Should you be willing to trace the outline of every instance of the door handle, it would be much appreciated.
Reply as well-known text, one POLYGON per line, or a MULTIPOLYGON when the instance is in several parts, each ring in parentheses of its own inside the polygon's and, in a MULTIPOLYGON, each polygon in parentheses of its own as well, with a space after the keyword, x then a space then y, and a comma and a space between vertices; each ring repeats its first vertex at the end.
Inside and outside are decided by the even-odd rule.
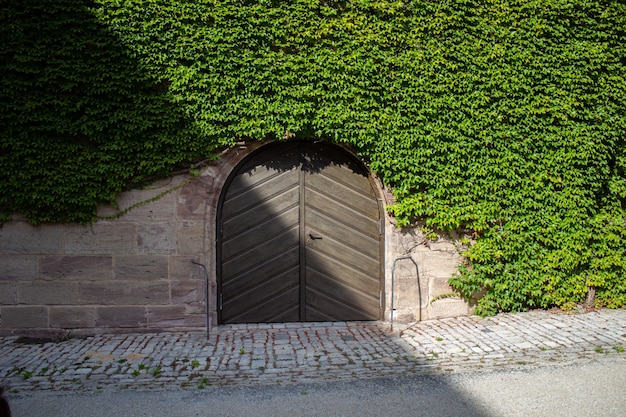
POLYGON ((309 236, 311 240, 320 240, 323 238, 320 236, 318 236, 311 233, 309 233, 309 236))

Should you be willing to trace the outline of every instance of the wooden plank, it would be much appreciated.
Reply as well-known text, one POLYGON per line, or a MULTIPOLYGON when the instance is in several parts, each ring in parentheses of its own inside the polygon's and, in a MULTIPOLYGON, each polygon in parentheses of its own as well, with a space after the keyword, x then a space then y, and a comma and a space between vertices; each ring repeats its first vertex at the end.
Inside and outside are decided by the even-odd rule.
POLYGON ((325 294, 329 299, 334 300, 341 310, 345 304, 354 309, 365 313, 369 315, 373 318, 377 318, 379 306, 379 296, 378 291, 372 291, 368 288, 369 293, 358 291, 355 287, 344 281, 341 281, 317 271, 307 268, 307 304, 312 306, 313 302, 308 295, 312 291, 325 294))
POLYGON ((359 174, 355 173, 344 165, 341 165, 334 163, 329 164, 320 171, 320 177, 339 184, 348 189, 359 190, 359 192, 364 194, 370 198, 375 198, 376 194, 372 187, 369 179, 366 174, 359 174))
POLYGON ((314 321, 319 320, 318 315, 325 321, 350 321, 373 320, 377 320, 377 313, 373 315, 355 308, 351 305, 339 303, 334 299, 323 293, 310 289, 307 293, 307 321, 314 321))
POLYGON ((335 240, 331 237, 327 235, 320 239, 310 240, 307 245, 307 258, 309 252, 315 252, 323 254, 327 257, 365 274, 369 276, 379 276, 379 260, 361 252, 355 250, 340 240, 335 240))
POLYGON ((332 180, 322 174, 318 175, 307 175, 306 180, 306 188, 313 190, 319 194, 325 195, 329 199, 334 200, 336 204, 343 205, 361 214, 366 217, 374 218, 379 216, 379 211, 377 205, 371 203, 376 201, 375 197, 368 196, 365 192, 371 187, 368 181, 366 184, 359 184, 362 186, 366 185, 368 189, 364 190, 352 187, 347 187, 342 184, 332 180))
POLYGON ((235 295, 238 293, 243 292, 272 278, 299 266, 300 262, 298 247, 291 247, 284 251, 272 254, 273 255, 259 260, 252 268, 247 268, 236 273, 226 270, 224 276, 225 279, 222 284, 222 291, 235 295))
MULTIPOLYGON (((307 271, 316 274, 322 274, 341 284, 345 283, 361 293, 367 294, 373 297, 377 297, 379 290, 379 280, 378 276, 372 273, 368 274, 327 255, 310 249, 306 262, 307 271)), ((312 282, 313 278, 310 280, 307 274, 307 282, 312 282)))
POLYGON ((260 280, 256 285, 249 287, 244 291, 234 291, 224 290, 222 296, 228 297, 223 303, 224 309, 233 311, 235 313, 248 309, 250 305, 254 304, 275 298, 289 289, 299 285, 299 281, 293 278, 297 276, 297 271, 293 268, 266 280, 260 280))
POLYGON ((290 143, 277 146, 270 146, 263 149, 245 162, 243 166, 239 168, 235 177, 228 186, 228 192, 232 197, 236 196, 250 188, 267 181, 282 173, 300 169, 300 164, 299 147, 297 143, 290 143))
POLYGON ((379 258, 378 244, 381 237, 378 232, 378 222, 372 219, 365 221, 357 221, 363 219, 354 219, 354 222, 348 223, 351 219, 346 219, 342 222, 335 220, 325 213, 329 211, 327 208, 324 213, 307 207, 305 222, 306 227, 309 232, 322 238, 315 241, 318 246, 324 244, 323 239, 328 238, 335 240, 357 252, 369 257, 375 258, 379 258))
MULTIPOLYGON (((290 230, 295 230, 299 224, 299 207, 291 207, 287 210, 280 212, 270 219, 265 219, 255 222, 254 212, 247 218, 238 223, 232 225, 228 224, 225 228, 228 234, 223 238, 222 249, 222 259, 227 260, 239 254, 248 252, 256 247, 264 246, 275 237, 283 235, 290 230)), ((293 239, 294 241, 296 237, 294 231, 293 239)))
POLYGON ((271 181, 258 184, 254 187, 250 187, 246 191, 233 196, 229 191, 223 203, 222 216, 223 221, 227 221, 239 215, 244 215, 251 210, 254 210, 258 205, 267 204, 271 207, 273 205, 288 202, 298 202, 298 196, 299 182, 295 171, 288 171, 275 176, 271 181))
POLYGON ((297 284, 282 293, 273 295, 273 297, 257 301, 244 306, 241 305, 238 314, 226 314, 226 308, 222 320, 226 323, 258 323, 282 321, 299 321, 298 312, 299 301, 298 303, 299 287, 297 284))

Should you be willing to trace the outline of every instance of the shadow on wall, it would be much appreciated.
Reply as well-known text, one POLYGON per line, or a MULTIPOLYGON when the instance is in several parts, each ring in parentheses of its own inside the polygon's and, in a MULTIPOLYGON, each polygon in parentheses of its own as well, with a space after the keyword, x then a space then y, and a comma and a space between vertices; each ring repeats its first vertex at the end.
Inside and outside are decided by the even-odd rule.
POLYGON ((89 222, 98 202, 111 202, 115 195, 128 185, 171 171, 173 166, 186 160, 190 151, 183 145, 192 138, 198 143, 202 139, 194 133, 198 126, 172 100, 165 77, 148 70, 137 53, 129 50, 108 27, 99 22, 83 0, 17 0, 3 5, 0 15, 0 127, 1 131, 0 152, 0 211, 19 212, 30 218, 41 218, 41 212, 48 213, 49 220, 89 222), (146 161, 163 160, 163 155, 168 155, 168 160, 158 165, 146 161))

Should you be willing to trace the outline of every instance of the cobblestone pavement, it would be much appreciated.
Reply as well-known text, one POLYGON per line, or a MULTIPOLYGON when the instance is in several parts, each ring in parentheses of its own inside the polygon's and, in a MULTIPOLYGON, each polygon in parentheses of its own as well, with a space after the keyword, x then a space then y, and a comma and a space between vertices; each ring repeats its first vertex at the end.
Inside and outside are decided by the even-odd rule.
POLYGON ((36 390, 78 390, 87 391, 137 389, 141 390, 190 388, 197 389, 212 385, 265 384, 361 379, 412 373, 469 371, 483 368, 543 366, 550 364, 592 361, 600 355, 612 355, 618 360, 626 360, 626 310, 603 310, 584 314, 568 315, 537 311, 514 314, 504 314, 489 318, 465 317, 427 321, 406 325, 395 325, 392 332, 389 323, 375 322, 227 325, 213 328, 208 341, 204 333, 175 333, 106 335, 39 344, 28 343, 12 337, 0 338, 0 384, 13 392, 36 390))

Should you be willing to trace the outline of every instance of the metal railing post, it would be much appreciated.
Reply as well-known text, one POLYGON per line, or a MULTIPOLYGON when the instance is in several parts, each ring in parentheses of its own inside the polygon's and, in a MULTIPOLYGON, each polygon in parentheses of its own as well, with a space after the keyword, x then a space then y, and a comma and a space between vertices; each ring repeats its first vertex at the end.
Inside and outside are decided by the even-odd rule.
POLYGON ((419 273, 419 269, 417 264, 414 259, 410 256, 403 256, 395 259, 392 268, 392 278, 391 299, 390 322, 391 327, 391 331, 393 331, 394 315, 395 281, 395 271, 397 262, 403 260, 411 260, 415 267, 416 271, 417 285, 418 289, 419 305, 419 322, 422 318, 421 293, 421 289, 419 273))
POLYGON ((198 265, 202 267, 204 271, 205 275, 205 312, 206 316, 205 316, 207 332, 207 340, 209 340, 211 324, 211 318, 209 309, 210 307, 209 291, 210 293, 209 286, 209 278, 208 271, 205 265, 198 262, 192 260, 191 262, 196 265, 198 265))

